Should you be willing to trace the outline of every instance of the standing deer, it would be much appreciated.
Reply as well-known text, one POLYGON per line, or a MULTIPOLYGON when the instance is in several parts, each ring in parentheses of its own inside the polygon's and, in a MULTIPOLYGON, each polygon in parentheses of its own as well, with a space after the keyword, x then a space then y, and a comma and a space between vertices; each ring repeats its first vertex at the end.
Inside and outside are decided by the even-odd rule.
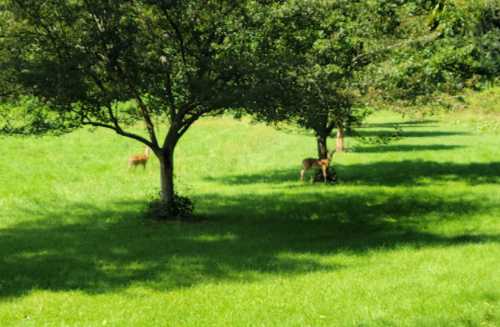
POLYGON ((149 147, 145 147, 144 154, 133 155, 128 158, 128 168, 136 167, 140 165, 142 165, 144 170, 146 167, 146 165, 148 161, 150 153, 150 151, 149 147))
POLYGON ((304 175, 306 171, 312 168, 320 168, 322 172, 325 184, 327 182, 328 174, 328 169, 335 150, 334 150, 330 153, 329 153, 326 159, 305 158, 302 162, 303 168, 300 173, 300 180, 303 181, 304 179, 304 175))

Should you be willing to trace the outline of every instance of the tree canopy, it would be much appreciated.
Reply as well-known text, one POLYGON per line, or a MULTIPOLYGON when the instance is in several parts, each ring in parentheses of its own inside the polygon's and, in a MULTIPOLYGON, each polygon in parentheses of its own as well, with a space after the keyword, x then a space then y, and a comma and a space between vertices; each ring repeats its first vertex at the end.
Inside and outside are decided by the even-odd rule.
POLYGON ((399 103, 405 105, 417 105, 438 99, 444 94, 456 94, 467 88, 479 88, 486 82, 498 78, 500 71, 500 1, 496 0, 462 1, 444 0, 409 2, 405 8, 406 24, 405 28, 408 34, 424 33, 433 34, 432 42, 415 42, 394 50, 391 57, 380 68, 381 72, 378 76, 377 84, 380 91, 378 95, 388 103, 399 103))
POLYGON ((271 13, 261 19, 263 38, 257 55, 259 63, 266 66, 267 74, 257 75, 266 79, 257 81, 266 97, 257 98, 251 110, 260 119, 268 122, 287 121, 313 131, 317 139, 319 158, 326 158, 328 152, 325 139, 337 128, 337 149, 342 150, 344 131, 360 123, 372 107, 431 103, 444 94, 452 94, 462 89, 496 77, 500 61, 498 20, 500 15, 499 1, 482 1, 478 3, 437 0, 377 1, 287 1, 273 7, 271 13), (265 91, 270 89, 279 91, 271 93, 265 91))
POLYGON ((162 176, 162 196, 167 203, 174 200, 173 177, 173 154, 177 142, 193 123, 203 115, 221 113, 227 108, 240 106, 246 95, 241 83, 252 74, 249 70, 252 24, 248 16, 259 10, 260 3, 252 1, 156 1, 88 0, 68 1, 6 0, 1 3, 3 16, 8 18, 1 22, 3 64, 10 69, 11 85, 21 85, 24 93, 33 95, 47 105, 40 109, 51 113, 44 118, 51 119, 53 123, 42 125, 50 129, 66 129, 86 125, 108 128, 123 136, 134 139, 150 147, 160 160, 162 176), (128 131, 125 126, 136 120, 144 121, 147 131, 145 135, 128 131), (164 120, 165 135, 159 135, 154 116, 164 120), (135 100, 135 110, 125 110, 117 103, 135 100))
MULTIPOLYGON (((319 158, 326 158, 327 152, 326 138, 337 128, 342 141, 345 130, 360 122, 366 113, 363 96, 365 91, 368 71, 366 67, 379 61, 382 54, 386 54, 387 48, 400 41, 400 4, 383 1, 321 1, 288 1, 273 8, 272 12, 263 18, 261 23, 263 36, 258 53, 259 61, 265 65, 269 75, 261 74, 257 76, 267 78, 258 82, 262 89, 276 89, 280 91, 268 94, 270 98, 258 98, 251 109, 257 118, 266 121, 291 121, 307 129, 313 130, 317 138, 319 158)), ((337 150, 342 151, 344 145, 338 144, 337 150)))

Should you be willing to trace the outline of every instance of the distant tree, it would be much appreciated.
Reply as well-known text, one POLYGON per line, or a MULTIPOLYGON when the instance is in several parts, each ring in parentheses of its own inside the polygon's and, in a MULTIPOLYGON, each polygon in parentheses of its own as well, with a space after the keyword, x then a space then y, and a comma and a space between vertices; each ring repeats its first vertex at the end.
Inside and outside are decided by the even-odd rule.
POLYGON ((398 5, 385 1, 286 1, 262 18, 263 33, 258 54, 261 64, 267 66, 268 73, 258 75, 267 79, 257 81, 265 97, 256 98, 255 102, 249 106, 259 119, 270 122, 282 121, 293 122, 315 133, 319 158, 328 158, 327 139, 333 131, 337 131, 336 152, 344 151, 344 136, 347 131, 361 122, 367 113, 363 97, 366 88, 364 75, 366 66, 376 61, 385 50, 399 40, 394 33, 399 25, 398 5), (269 95, 269 89, 276 90, 269 95))
POLYGON ((465 2, 448 0, 364 1, 288 1, 274 7, 266 16, 261 18, 262 34, 258 54, 260 63, 268 72, 257 75, 266 79, 256 81, 264 96, 255 99, 249 106, 259 119, 269 122, 292 122, 313 131, 316 137, 319 158, 327 158, 327 138, 337 129, 337 151, 343 151, 345 133, 362 122, 370 107, 403 106, 403 110, 414 104, 440 103, 436 99, 451 94, 485 79, 491 79, 498 75, 500 64, 499 26, 500 6, 498 0, 483 0, 476 2, 465 2))
POLYGON ((258 11, 260 4, 254 1, 206 0, 172 1, 77 0, 73 1, 0 0, 1 16, 9 18, 1 21, 2 69, 9 72, 10 85, 19 85, 24 93, 34 96, 44 104, 42 124, 38 119, 27 124, 41 124, 37 130, 67 130, 87 125, 113 130, 119 135, 133 139, 151 148, 160 162, 161 188, 161 200, 168 206, 172 206, 175 198, 174 185, 174 152, 179 140, 202 115, 220 114, 227 108, 240 106, 246 91, 241 85, 243 80, 252 74, 247 64, 252 30, 249 15, 258 11), (146 134, 138 134, 126 129, 126 125, 140 120, 145 124, 146 134), (125 112, 116 104, 133 99, 137 110, 125 112), (157 131, 163 126, 166 131, 163 136, 157 131), (154 122, 162 122, 160 127, 154 122))

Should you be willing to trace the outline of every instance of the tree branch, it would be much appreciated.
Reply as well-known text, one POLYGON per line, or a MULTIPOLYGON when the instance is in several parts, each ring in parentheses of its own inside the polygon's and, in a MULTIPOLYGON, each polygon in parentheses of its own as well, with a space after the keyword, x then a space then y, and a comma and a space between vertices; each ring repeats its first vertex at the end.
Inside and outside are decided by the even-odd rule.
POLYGON ((202 113, 200 113, 192 116, 184 121, 182 126, 177 132, 179 138, 182 137, 192 124, 197 120, 204 114, 202 113))
POLYGON ((133 133, 127 132, 121 129, 117 129, 115 126, 100 122, 93 121, 88 119, 87 117, 83 117, 82 119, 82 123, 83 125, 87 125, 109 129, 114 131, 118 134, 138 141, 144 144, 153 149, 154 149, 154 144, 149 141, 141 136, 133 133))
POLYGON ((169 13, 167 8, 160 6, 168 22, 174 31, 176 37, 179 44, 181 55, 182 60, 185 67, 187 66, 186 54, 185 43, 184 38, 181 31, 179 27, 173 20, 169 13))
POLYGON ((155 131, 153 122, 149 113, 149 111, 146 105, 130 80, 117 61, 116 60, 114 66, 122 78, 126 81, 129 88, 134 97, 137 102, 145 123, 146 124, 146 128, 151 139, 151 143, 152 143, 154 147, 158 148, 159 146, 158 140, 155 131))
POLYGON ((381 49, 378 49, 374 51, 360 54, 352 59, 351 64, 353 68, 359 63, 361 59, 379 54, 393 49, 420 42, 430 42, 438 38, 441 34, 439 31, 430 35, 426 35, 419 38, 404 41, 396 43, 381 49))
POLYGON ((165 78, 166 76, 165 83, 165 91, 167 99, 167 100, 170 104, 171 118, 171 123, 176 120, 177 110, 176 112, 175 99, 172 90, 172 83, 170 71, 170 67, 167 67, 165 71, 165 78))
POLYGON ((139 107, 144 120, 149 134, 152 142, 155 147, 159 147, 159 146, 156 134, 152 120, 148 110, 140 95, 136 93, 135 97, 138 102, 139 107))
POLYGON ((337 124, 336 121, 332 121, 327 125, 327 130, 329 136, 330 134, 337 124))

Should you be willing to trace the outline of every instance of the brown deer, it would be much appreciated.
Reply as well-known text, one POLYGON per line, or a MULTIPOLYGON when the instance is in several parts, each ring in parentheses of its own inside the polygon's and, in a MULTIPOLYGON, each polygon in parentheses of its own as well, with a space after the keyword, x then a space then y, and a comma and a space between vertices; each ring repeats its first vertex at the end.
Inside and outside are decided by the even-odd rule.
POLYGON ((330 153, 329 153, 326 159, 305 158, 302 162, 303 168, 300 173, 300 180, 303 181, 304 179, 304 175, 306 171, 312 168, 320 168, 322 172, 325 184, 327 182, 328 174, 328 169, 335 150, 334 150, 330 153))
POLYGON ((136 167, 140 165, 142 165, 144 170, 146 167, 146 165, 149 159, 150 151, 149 147, 145 147, 144 154, 133 155, 128 158, 128 168, 136 167))

